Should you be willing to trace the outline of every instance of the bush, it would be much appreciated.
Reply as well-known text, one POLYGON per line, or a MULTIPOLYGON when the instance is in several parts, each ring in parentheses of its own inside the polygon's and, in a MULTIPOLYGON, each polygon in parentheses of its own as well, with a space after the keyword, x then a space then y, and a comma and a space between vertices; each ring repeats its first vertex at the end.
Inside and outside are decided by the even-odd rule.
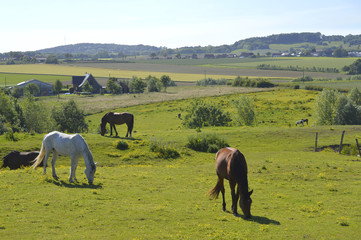
POLYGON ((128 144, 127 143, 127 142, 120 140, 113 143, 113 145, 114 145, 116 149, 123 150, 125 150, 129 148, 128 144))
POLYGON ((199 127, 200 128, 204 126, 226 126, 231 120, 230 116, 228 112, 223 112, 221 106, 215 103, 207 103, 201 100, 194 100, 188 107, 186 111, 189 112, 185 116, 183 121, 183 125, 190 128, 195 128, 199 127))
POLYGON ((145 88, 146 88, 147 84, 141 79, 137 77, 133 76, 134 77, 130 80, 129 84, 130 90, 132 93, 143 93, 145 88))
POLYGON ((186 145, 186 147, 190 148, 196 151, 215 153, 220 149, 224 147, 229 147, 228 143, 224 140, 225 139, 220 138, 214 134, 200 134, 196 136, 191 136, 188 138, 188 142, 186 145))
POLYGON ((158 157, 166 159, 172 158, 176 158, 180 156, 179 152, 173 147, 169 143, 165 144, 162 144, 161 141, 156 141, 156 139, 150 142, 150 151, 156 153, 158 157))
POLYGON ((233 103, 237 110, 238 115, 237 115, 236 119, 239 124, 249 126, 254 124, 256 120, 255 116, 256 116, 255 112, 255 108, 253 102, 250 98, 246 96, 242 96, 239 100, 234 101, 234 103, 233 103))
POLYGON ((162 88, 162 82, 157 78, 152 76, 148 76, 147 80, 148 84, 147 83, 148 87, 148 92, 160 92, 162 88))
POLYGON ((108 91, 112 94, 121 94, 123 89, 122 88, 117 81, 117 79, 115 78, 109 78, 107 82, 107 87, 108 91))
POLYGON ((66 131, 72 133, 83 132, 88 130, 88 126, 85 120, 85 116, 83 112, 79 109, 74 101, 75 100, 70 100, 66 103, 64 104, 59 108, 55 108, 55 106, 52 110, 52 116, 55 120, 56 124, 60 131, 66 131))

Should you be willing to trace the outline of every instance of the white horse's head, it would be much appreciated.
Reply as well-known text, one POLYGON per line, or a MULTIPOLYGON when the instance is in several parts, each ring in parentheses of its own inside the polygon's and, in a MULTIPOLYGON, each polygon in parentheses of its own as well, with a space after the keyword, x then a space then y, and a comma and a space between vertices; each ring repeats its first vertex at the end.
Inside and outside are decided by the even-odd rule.
POLYGON ((89 184, 93 184, 94 176, 96 171, 96 167, 97 163, 93 164, 90 165, 90 166, 85 169, 85 173, 88 180, 88 182, 89 184))

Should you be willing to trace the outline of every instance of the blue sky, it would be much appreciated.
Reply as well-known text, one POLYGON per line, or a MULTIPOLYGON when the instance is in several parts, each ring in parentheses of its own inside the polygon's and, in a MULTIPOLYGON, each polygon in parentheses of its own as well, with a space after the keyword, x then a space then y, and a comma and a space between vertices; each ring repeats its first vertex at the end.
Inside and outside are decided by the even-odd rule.
POLYGON ((180 0, 176 1, 166 0, 58 0, 16 0, 14 1, 2 1, 0 15, 0 53, 12 51, 31 51, 68 44, 85 43, 109 43, 134 45, 140 44, 172 48, 187 46, 201 46, 231 44, 239 40, 251 37, 267 36, 273 34, 297 32, 320 32, 326 35, 334 35, 361 34, 361 1, 355 0, 342 0, 338 1, 330 0, 304 0, 300 1, 284 0, 255 0, 251 1, 235 0, 180 0))

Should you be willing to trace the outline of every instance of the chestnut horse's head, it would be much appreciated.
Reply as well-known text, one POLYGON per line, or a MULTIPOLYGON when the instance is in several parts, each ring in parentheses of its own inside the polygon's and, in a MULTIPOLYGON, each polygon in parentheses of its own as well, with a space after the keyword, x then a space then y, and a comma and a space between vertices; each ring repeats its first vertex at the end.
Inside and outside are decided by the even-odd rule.
POLYGON ((101 136, 105 136, 103 135, 106 133, 106 129, 105 125, 106 127, 106 122, 102 122, 100 125, 101 136))
POLYGON ((248 192, 247 196, 241 196, 239 201, 239 205, 243 212, 246 218, 251 218, 251 207, 252 201, 251 197, 250 197, 253 192, 253 190, 249 192, 248 192))

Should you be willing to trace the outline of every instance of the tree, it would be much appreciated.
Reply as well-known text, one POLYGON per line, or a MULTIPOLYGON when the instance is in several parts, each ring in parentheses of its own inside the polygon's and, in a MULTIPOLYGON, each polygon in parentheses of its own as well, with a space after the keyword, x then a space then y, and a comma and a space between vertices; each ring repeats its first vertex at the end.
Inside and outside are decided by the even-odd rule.
POLYGON ((334 52, 335 53, 333 53, 335 57, 347 57, 348 55, 348 54, 347 50, 344 49, 340 47, 341 48, 337 48, 334 52))
POLYGON ((357 125, 361 123, 361 112, 359 108, 354 104, 353 104, 351 100, 347 98, 344 94, 342 94, 337 101, 335 119, 335 124, 342 125, 357 125))
POLYGON ((166 88, 170 85, 171 81, 171 79, 168 75, 164 75, 160 77, 162 78, 160 79, 165 90, 166 92, 166 88))
POLYGON ((109 78, 107 82, 107 88, 110 93, 114 94, 118 94, 122 93, 122 88, 118 83, 116 78, 109 78))
POLYGON ((45 63, 48 64, 58 64, 58 60, 57 56, 52 54, 53 55, 49 55, 46 59, 45 63))
POLYGON ((361 74, 361 59, 357 59, 356 61, 349 66, 349 73, 347 74, 353 75, 357 74, 361 74))
POLYGON ((324 89, 321 93, 317 99, 316 104, 316 122, 321 125, 332 125, 334 124, 334 120, 336 113, 336 103, 338 99, 339 95, 338 91, 336 90, 324 89))
POLYGON ((25 95, 25 99, 21 102, 21 106, 23 113, 25 124, 24 128, 28 131, 31 132, 42 133, 47 131, 52 128, 51 127, 51 123, 50 118, 48 113, 45 109, 39 102, 35 101, 34 97, 28 92, 26 92, 25 95))
POLYGON ((63 87, 63 85, 61 81, 60 80, 56 80, 54 84, 54 89, 55 93, 59 95, 60 92, 63 87))
POLYGON ((255 109, 252 99, 247 96, 242 96, 241 98, 235 101, 234 102, 234 106, 236 107, 238 115, 237 116, 237 121, 240 125, 244 125, 249 126, 254 124, 256 119, 255 109))
POLYGON ((350 101, 356 105, 361 105, 361 92, 357 89, 359 88, 353 88, 350 93, 349 95, 349 99, 352 100, 350 101))
POLYGON ((133 77, 130 81, 129 88, 130 86, 130 91, 134 93, 143 93, 145 88, 147 87, 147 83, 146 83, 141 79, 137 77, 133 76, 133 77))
POLYGON ((26 85, 24 92, 25 92, 24 95, 28 92, 30 94, 34 96, 37 95, 39 95, 40 91, 38 85, 34 83, 28 83, 30 84, 26 85))
POLYGON ((161 81, 157 78, 149 75, 147 79, 148 85, 147 83, 148 88, 148 92, 160 92, 162 87, 162 85, 161 81))
POLYGON ((206 126, 224 126, 228 124, 231 120, 230 116, 228 112, 223 112, 222 108, 220 105, 213 103, 208 103, 204 101, 200 100, 194 100, 187 108, 187 113, 183 121, 183 125, 184 125, 190 128, 196 128, 206 126))
POLYGON ((54 107, 52 110, 52 116, 55 121, 57 126, 60 131, 66 131, 70 133, 74 133, 87 131, 88 130, 88 126, 85 120, 85 116, 84 112, 77 107, 77 105, 74 100, 69 100, 68 102, 64 104, 59 108, 54 107))

